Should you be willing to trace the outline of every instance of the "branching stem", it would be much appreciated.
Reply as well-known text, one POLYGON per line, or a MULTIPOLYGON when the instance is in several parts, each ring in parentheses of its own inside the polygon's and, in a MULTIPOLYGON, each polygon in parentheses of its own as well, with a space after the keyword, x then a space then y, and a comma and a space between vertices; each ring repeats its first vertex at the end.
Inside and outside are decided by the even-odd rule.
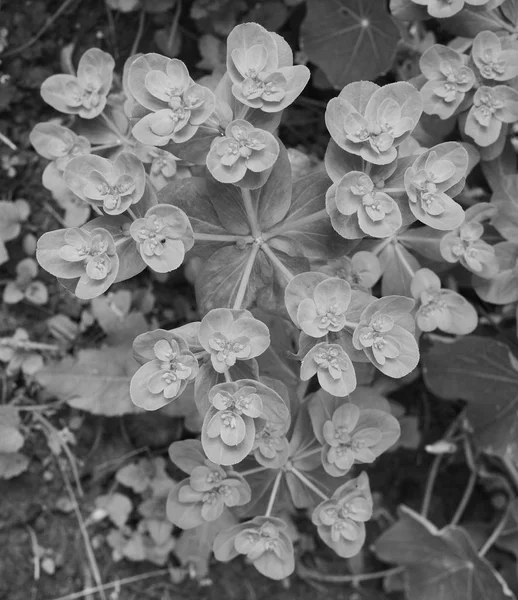
POLYGON ((396 254, 404 268, 406 270, 412 280, 414 278, 415 272, 404 255, 398 243, 394 244, 394 249, 396 254))
POLYGON ((264 242, 261 247, 270 260, 273 265, 280 271, 287 281, 288 283, 293 279, 294 275, 280 260, 274 253, 270 247, 264 242))
POLYGON ((233 306, 234 311, 240 309, 245 297, 250 278, 260 246, 258 243, 254 243, 251 248, 247 261, 244 268, 233 306))
POLYGON ((257 212, 254 206, 250 190, 242 188, 241 190, 245 211, 249 222, 251 233, 254 238, 258 238, 261 234, 258 222, 257 212))
POLYGON ((295 467, 291 467, 290 471, 305 485, 310 489, 318 496, 324 500, 329 500, 328 496, 321 490, 295 467))
POLYGON ((274 481, 272 490, 269 499, 267 507, 265 514, 266 518, 270 516, 272 512, 279 488, 283 472, 279 471, 276 476, 274 481))
POLYGON ((479 551, 479 556, 482 557, 488 552, 491 547, 500 536, 504 529, 513 506, 512 502, 509 502, 507 507, 490 536, 489 537, 479 551))
POLYGON ((245 236, 229 234, 229 235, 221 234, 223 235, 218 234, 196 233, 195 231, 194 236, 195 241, 211 241, 223 243, 226 242, 240 242, 244 243, 253 241, 252 236, 245 236))
POLYGON ((266 241, 287 231, 290 231, 296 228, 304 225, 313 223, 329 216, 326 209, 322 209, 322 210, 297 220, 284 222, 281 223, 262 235, 263 239, 266 241))

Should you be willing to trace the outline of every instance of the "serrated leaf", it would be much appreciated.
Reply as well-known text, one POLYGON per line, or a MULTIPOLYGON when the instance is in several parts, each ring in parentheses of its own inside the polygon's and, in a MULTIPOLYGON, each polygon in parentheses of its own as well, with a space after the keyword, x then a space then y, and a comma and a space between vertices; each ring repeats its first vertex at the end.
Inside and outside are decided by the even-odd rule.
POLYGON ((133 357, 131 347, 120 346, 98 349, 88 349, 80 350, 75 358, 69 356, 60 361, 48 364, 36 374, 36 380, 52 395, 66 402, 71 406, 95 414, 110 416, 120 415, 139 411, 131 401, 129 394, 129 385, 132 375, 136 372, 138 365, 133 357))
POLYGON ((320 67, 334 86, 340 88, 353 81, 365 79, 373 79, 390 68, 395 50, 400 38, 399 32, 387 10, 386 3, 380 0, 308 0, 308 9, 306 18, 302 26, 301 45, 311 61, 320 67))
POLYGON ((408 600, 437 600, 441 598, 449 600, 507 600, 514 597, 503 580, 495 571, 487 560, 478 556, 477 549, 468 534, 463 528, 452 526, 439 530, 423 517, 406 507, 401 507, 401 519, 379 537, 374 546, 374 551, 381 560, 391 563, 405 566, 405 586, 408 600))
POLYGON ((475 336, 466 336, 452 343, 435 343, 423 356, 423 371, 426 384, 431 391, 438 396, 447 399, 462 399, 468 402, 467 415, 477 443, 485 452, 503 457, 512 457, 518 461, 518 372, 516 368, 516 361, 507 345, 491 338, 475 336))

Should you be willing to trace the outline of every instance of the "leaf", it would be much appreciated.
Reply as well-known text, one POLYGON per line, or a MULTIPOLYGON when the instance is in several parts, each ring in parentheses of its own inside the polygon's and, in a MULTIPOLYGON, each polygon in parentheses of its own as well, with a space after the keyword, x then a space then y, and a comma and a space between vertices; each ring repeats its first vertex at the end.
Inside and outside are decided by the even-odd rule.
POLYGON ((0 479, 10 479, 19 475, 27 469, 29 465, 29 459, 24 454, 18 453, 13 453, 1 454, 0 452, 0 479))
POLYGON ((423 517, 405 507, 401 507, 401 518, 376 541, 373 549, 379 558, 387 562, 405 566, 405 584, 408 600, 437 600, 441 598, 449 600, 503 600, 514 597, 502 578, 493 569, 487 560, 478 556, 476 547, 464 528, 452 526, 439 530, 423 517))
POLYGON ((0 455, 11 453, 15 453, 23 446, 24 438, 18 428, 20 424, 19 412, 14 407, 6 406, 0 406, 0 455))
POLYGON ((331 182, 325 173, 313 173, 294 182, 291 205, 286 217, 268 233, 272 234, 277 231, 300 246, 304 256, 309 259, 318 258, 328 259, 342 256, 355 246, 356 242, 345 240, 335 232, 331 225, 329 218, 325 210, 325 196, 331 182))
POLYGON ((474 431, 475 439, 485 452, 503 457, 511 456, 518 460, 518 374, 516 358, 505 343, 485 337, 467 336, 452 343, 435 343, 423 356, 423 372, 427 387, 437 396, 447 399, 462 399, 468 402, 467 416, 474 431))
POLYGON ((502 22, 498 18, 492 11, 477 10, 478 7, 469 8, 465 7, 462 11, 451 17, 446 19, 441 19, 441 25, 445 30, 450 32, 457 36, 473 38, 480 32, 485 31, 503 32, 502 22))
POLYGON ((218 533, 237 524, 237 519, 229 510, 225 510, 219 518, 214 521, 205 522, 201 525, 193 529, 189 529, 182 532, 175 546, 175 554, 183 566, 193 565, 195 570, 196 577, 199 579, 207 576, 209 569, 209 561, 212 554, 212 547, 214 540, 218 533))
POLYGON ((95 501, 96 507, 105 511, 107 515, 110 519, 117 527, 121 528, 126 524, 132 509, 132 504, 130 499, 124 495, 116 492, 111 494, 103 495, 98 496, 95 501))
POLYGON ((241 304, 241 308, 247 308, 255 298, 258 287, 263 287, 257 277, 257 271, 254 267, 255 259, 252 255, 253 247, 249 245, 242 249, 235 245, 223 247, 215 252, 205 264, 196 277, 196 294, 200 308, 204 313, 214 308, 231 307, 236 297, 246 265, 252 260, 252 273, 246 288, 245 296, 241 304))
POLYGON ((322 68, 331 83, 338 89, 353 81, 369 79, 373 79, 390 68, 395 51, 400 38, 399 32, 387 10, 386 3, 379 0, 308 0, 308 9, 306 18, 302 25, 301 46, 312 62, 322 68))
POLYGON ((110 416, 120 415, 139 411, 131 401, 129 394, 129 383, 138 366, 133 357, 131 347, 120 346, 97 349, 88 349, 80 350, 75 358, 68 356, 62 360, 50 364, 46 366, 36 374, 36 380, 46 389, 48 393, 66 402, 71 406, 95 414, 110 416))

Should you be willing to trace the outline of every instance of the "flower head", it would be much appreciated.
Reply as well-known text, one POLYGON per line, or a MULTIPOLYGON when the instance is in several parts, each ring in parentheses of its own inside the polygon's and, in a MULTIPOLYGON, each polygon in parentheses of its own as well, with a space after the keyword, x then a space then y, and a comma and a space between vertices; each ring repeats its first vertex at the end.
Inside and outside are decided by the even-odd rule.
POLYGON ((379 279, 381 275, 381 266, 378 258, 374 253, 365 251, 358 251, 350 257, 343 257, 331 260, 321 267, 319 267, 322 272, 334 277, 338 277, 348 282, 352 289, 356 289, 368 292, 375 284, 379 279))
POLYGON ((154 54, 144 54, 134 61, 129 70, 128 83, 130 91, 138 103, 151 112, 138 121, 133 130, 134 137, 145 145, 163 146, 169 142, 181 143, 193 138, 199 127, 209 119, 215 109, 215 96, 209 89, 196 83, 191 79, 184 63, 177 59, 170 59, 154 54))
POLYGON ((440 45, 434 45, 425 51, 420 60, 420 67, 422 72, 428 80, 421 89, 424 105, 424 112, 437 115, 442 119, 446 119, 453 115, 464 99, 466 94, 473 86, 475 82, 475 76, 472 70, 466 65, 467 57, 448 47, 440 45))
POLYGON ((212 365, 217 372, 222 373, 235 364, 237 360, 246 360, 262 354, 270 344, 270 338, 268 328, 265 324, 254 318, 250 312, 245 310, 234 310, 223 308, 210 310, 201 322, 199 332, 199 340, 204 349, 210 354, 212 365))
POLYGON ((164 337, 153 344, 153 358, 142 365, 133 377, 130 386, 130 394, 133 402, 138 406, 147 410, 156 410, 167 404, 179 396, 190 382, 194 381, 198 373, 198 361, 189 350, 186 342, 182 337, 171 332, 164 332, 164 337))
POLYGON ((130 234, 137 244, 141 256, 145 263, 155 271, 161 273, 169 272, 178 268, 182 263, 186 253, 194 244, 193 232, 188 218, 182 210, 172 205, 161 204, 152 207, 147 212, 145 217, 133 221, 130 227, 130 234))
POLYGON ((518 76, 518 50, 514 47, 506 44, 507 40, 504 40, 491 31, 482 31, 476 36, 474 40, 471 54, 474 62, 484 79, 499 81, 506 81, 518 76))
POLYGON ((237 525, 218 534, 215 539, 213 549, 216 558, 221 561, 228 561, 240 554, 246 556, 260 573, 270 578, 278 580, 288 577, 294 570, 294 559, 293 546, 287 531, 287 526, 281 519, 270 517, 256 517, 250 521, 237 525))
POLYGON ((279 144, 273 135, 267 131, 256 128, 245 120, 234 120, 226 128, 224 137, 216 137, 212 143, 207 159, 207 166, 212 175, 219 181, 226 183, 236 183, 242 180, 248 171, 259 173, 270 169, 277 159, 279 152, 279 144))
POLYGON ((65 279, 78 279, 74 292, 81 299, 91 299, 105 292, 116 278, 119 266, 119 261, 115 248, 114 240, 109 232, 102 228, 96 228, 89 230, 82 228, 72 228, 45 233, 39 240, 36 253, 37 260, 44 269, 56 276, 65 279))
POLYGON ((31 130, 30 139, 31 143, 37 152, 43 157, 52 161, 59 172, 63 172, 70 159, 90 153, 91 145, 88 139, 83 136, 79 136, 74 132, 68 128, 51 122, 39 123, 31 130))
POLYGON ((478 323, 478 317, 476 311, 471 304, 464 299, 461 295, 453 291, 441 288, 441 283, 439 277, 429 269, 424 268, 417 271, 414 275, 411 285, 411 293, 418 303, 418 309, 416 315, 416 322, 421 331, 432 331, 438 328, 447 333, 462 335, 470 334, 476 327, 478 323))
POLYGON ((15 304, 25 299, 33 304, 42 305, 48 301, 48 292, 44 283, 35 279, 38 272, 38 267, 36 261, 31 258, 24 258, 16 265, 16 279, 7 283, 4 289, 3 298, 4 302, 8 304, 15 304))
POLYGON ((368 478, 365 473, 361 473, 357 478, 348 481, 337 489, 329 500, 326 500, 317 506, 313 512, 312 521, 317 526, 319 534, 323 541, 341 557, 348 558, 357 554, 365 542, 365 522, 371 518, 373 505, 368 478))
POLYGON ((335 396, 345 396, 352 392, 356 387, 356 377, 354 368, 350 358, 345 351, 340 345, 322 342, 311 348, 302 361, 300 376, 303 381, 309 380, 312 376, 317 375, 319 383, 323 389, 335 396))
POLYGON ((465 125, 465 131, 479 146, 486 147, 496 142, 502 133, 504 124, 512 123, 518 120, 518 92, 507 85, 498 85, 494 87, 483 85, 478 88, 473 99, 473 105, 468 113, 465 125))
POLYGON ((77 114, 81 117, 87 119, 95 118, 103 111, 106 104, 106 99, 111 86, 115 62, 110 55, 96 48, 91 48, 84 53, 79 62, 76 76, 61 74, 51 76, 44 81, 41 88, 41 94, 44 100, 58 111, 70 114, 77 114))

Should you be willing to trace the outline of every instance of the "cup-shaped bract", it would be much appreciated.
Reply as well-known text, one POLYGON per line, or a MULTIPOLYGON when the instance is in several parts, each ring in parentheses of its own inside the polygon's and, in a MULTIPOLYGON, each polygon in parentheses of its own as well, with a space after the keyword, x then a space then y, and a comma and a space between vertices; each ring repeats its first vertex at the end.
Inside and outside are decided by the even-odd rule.
POLYGON ((96 297, 106 292, 116 278, 119 267, 119 258, 117 254, 114 241, 110 233, 102 228, 96 228, 89 230, 82 228, 71 228, 57 230, 45 233, 38 241, 36 253, 36 257, 40 265, 47 271, 58 278, 67 279, 77 279, 74 289, 75 295, 81 299, 88 300, 96 297))
POLYGON ((67 163, 63 176, 65 181, 71 190, 80 198, 88 203, 103 209, 108 215, 119 215, 141 199, 144 193, 146 181, 145 170, 142 163, 133 153, 121 151, 113 161, 96 155, 78 156, 67 163))
POLYGON ((330 332, 337 332, 345 327, 347 310, 351 301, 351 287, 348 282, 337 277, 330 277, 318 272, 309 272, 296 275, 288 284, 285 291, 285 301, 288 311, 294 322, 303 332, 312 337, 319 338, 326 336, 330 332))
POLYGON ((134 125, 133 134, 136 139, 145 144, 156 146, 163 146, 170 142, 182 143, 192 138, 200 126, 207 121, 214 111, 215 105, 215 96, 209 88, 194 83, 184 63, 177 59, 172 59, 150 52, 139 57, 130 66, 128 76, 128 87, 135 100, 149 112, 134 125))
POLYGON ((398 231, 402 225, 402 216, 398 205, 391 196, 378 187, 366 173, 359 171, 351 171, 342 177, 338 183, 331 186, 326 195, 326 207, 330 216, 333 227, 338 233, 347 239, 361 238, 366 235, 377 238, 389 237, 398 231), (338 220, 335 216, 336 210, 340 216, 338 220))
POLYGON ((134 220, 130 227, 130 234, 136 243, 143 261, 153 270, 159 273, 166 273, 177 269, 183 262, 186 252, 191 249, 194 244, 194 234, 188 217, 182 210, 174 206, 166 204, 159 204, 150 208, 144 217, 134 220))
POLYGON ((371 463, 397 441, 400 435, 400 428, 398 420, 390 414, 382 410, 374 409, 363 409, 347 401, 334 410, 330 420, 322 421, 320 415, 310 409, 310 414, 314 431, 317 438, 322 445, 322 464, 327 473, 335 477, 340 477, 346 475, 355 463, 371 463))
POLYGON ((440 251, 443 259, 450 263, 455 263, 460 262, 464 267, 480 277, 485 278, 492 278, 499 270, 498 260, 497 260, 494 247, 481 239, 484 232, 484 227, 482 223, 466 219, 462 225, 454 230, 445 234, 440 241, 440 251))
POLYGON ((361 314, 360 321, 353 334, 353 344, 356 349, 363 350, 369 360, 384 374, 394 378, 400 378, 411 372, 417 365, 419 361, 419 349, 414 335, 415 323, 411 312, 415 304, 414 300, 401 296, 386 296, 370 304, 361 314))
POLYGON ((231 93, 244 105, 270 113, 281 111, 293 102, 306 86, 310 77, 309 69, 303 65, 293 66, 293 55, 290 47, 279 35, 269 32, 257 23, 244 23, 235 27, 229 35, 227 41, 227 70, 233 84, 231 93))
POLYGON ((178 169, 178 163, 179 159, 171 153, 161 148, 147 145, 137 142, 134 151, 138 158, 145 163, 150 163, 149 172, 149 177, 156 190, 158 191, 177 178, 191 175, 187 168, 178 169))
POLYGON ((353 290, 356 289, 367 292, 374 286, 381 276, 382 271, 380 261, 375 253, 367 251, 358 251, 350 257, 345 256, 327 261, 327 263, 319 268, 320 271, 332 277, 338 277, 347 281, 353 290))
POLYGON ((355 556, 363 546, 366 537, 365 524, 372 516, 373 504, 367 473, 361 473, 357 478, 351 479, 337 489, 329 500, 325 500, 314 509, 312 516, 312 521, 316 526, 321 539, 341 557, 348 558, 355 556))
POLYGON ((423 106, 421 95, 414 86, 406 82, 398 82, 381 87, 369 82, 356 82, 347 85, 340 93, 338 97, 333 99, 328 103, 325 116, 326 125, 333 139, 343 150, 359 156, 368 162, 380 165, 391 163, 397 158, 397 146, 408 137, 417 124, 421 115, 423 106))
POLYGON ((167 517, 174 524, 183 529, 191 529, 204 523, 214 521, 220 517, 227 508, 247 504, 251 498, 251 490, 245 479, 231 469, 225 469, 207 460, 205 464, 194 467, 189 478, 175 484, 169 494, 166 506, 167 517))
POLYGON ((92 119, 101 114, 105 107, 108 93, 111 87, 115 63, 111 55, 97 48, 91 48, 84 53, 79 62, 76 76, 64 74, 52 75, 43 82, 41 89, 41 95, 44 101, 60 112, 68 114, 76 114, 85 119, 92 119))
POLYGON ((246 360, 257 357, 265 351, 270 344, 270 336, 268 328, 264 323, 255 318, 249 311, 224 308, 210 310, 201 321, 198 334, 201 345, 210 355, 213 368, 219 373, 224 373, 239 360, 246 360))
POLYGON ((415 317, 417 326, 423 331, 429 332, 438 329, 446 333, 464 335, 471 333, 476 327, 478 323, 478 315, 473 306, 462 296, 456 292, 446 289, 442 289, 439 277, 431 269, 423 268, 415 273, 411 283, 411 292, 418 305, 415 317))
POLYGON ((280 468, 286 463, 289 457, 290 449, 290 445, 286 435, 289 425, 289 421, 284 425, 274 423, 267 421, 262 429, 256 432, 254 443, 252 449, 254 457, 259 464, 267 468, 280 468))
POLYGON ((518 121, 518 91, 507 85, 499 85, 492 87, 484 85, 478 88, 474 95, 473 104, 467 116, 464 129, 465 133, 474 140, 476 144, 482 147, 486 147, 496 142, 502 133, 503 125, 518 121))
POLYGON ((518 301, 518 243, 514 241, 504 241, 495 244, 494 248, 498 266, 498 272, 491 278, 482 278, 478 276, 473 277, 473 284, 476 292, 479 297, 486 302, 501 305, 512 303, 518 301))
POLYGON ((254 445, 256 432, 262 429, 266 421, 284 427, 289 420, 289 409, 279 395, 269 387, 257 381, 245 379, 232 382, 221 383, 213 387, 209 393, 209 401, 211 405, 204 419, 201 438, 203 448, 208 458, 217 464, 226 465, 231 465, 239 463, 251 452, 254 445))
POLYGON ((216 559, 223 562, 229 561, 241 554, 246 556, 260 573, 272 579, 279 580, 286 578, 293 573, 295 567, 293 545, 287 530, 287 526, 283 520, 274 517, 258 516, 250 521, 236 525, 218 534, 214 540, 213 549, 216 559))
POLYGON ((146 410, 158 410, 175 399, 184 391, 188 383, 193 382, 199 372, 198 361, 190 351, 187 342, 180 336, 171 331, 157 330, 157 332, 150 332, 142 334, 136 338, 135 343, 139 349, 148 339, 150 347, 148 355, 151 359, 144 363, 133 376, 130 385, 130 395, 134 404, 146 410), (152 333, 161 333, 159 339, 152 333))
POLYGON ((427 49, 420 58, 419 64, 421 71, 427 80, 421 90, 424 112, 431 115, 437 115, 442 119, 446 119, 452 116, 458 109, 465 97, 467 92, 473 88, 476 80, 474 73, 467 65, 468 57, 449 47, 436 44, 427 49))
POLYGON ((491 8, 495 8, 505 0, 423 0, 411 0, 416 4, 421 5, 426 7, 429 15, 436 18, 448 18, 460 12, 466 4, 470 6, 483 6, 491 2, 491 8))
POLYGON ((279 143, 271 133, 262 129, 256 128, 247 121, 238 119, 231 122, 225 129, 225 136, 216 137, 213 141, 207 157, 207 167, 214 178, 223 183, 233 183, 239 185, 248 172, 261 173, 273 167, 280 151, 279 143))
POLYGON ((446 231, 455 229, 461 225, 465 218, 464 209, 448 195, 448 191, 453 190, 454 196, 459 190, 457 185, 466 175, 469 164, 468 152, 461 144, 454 142, 446 142, 435 146, 419 156, 415 161, 405 172, 404 181, 409 200, 409 207, 416 219, 435 229, 446 231))
POLYGON ((502 38, 498 36, 492 31, 482 31, 474 38, 471 54, 473 61, 483 78, 500 82, 507 81, 518 76, 518 51, 515 40, 511 40, 511 36, 502 38))
POLYGON ((84 155, 89 154, 92 146, 86 137, 78 135, 68 128, 53 122, 37 123, 30 134, 30 141, 38 154, 44 158, 52 161, 59 172, 63 172, 69 161, 73 158, 84 155))
POLYGON ((351 393, 356 387, 357 382, 354 367, 350 358, 341 345, 323 342, 316 345, 309 350, 302 361, 300 373, 301 380, 306 381, 310 379, 316 374, 320 385, 327 392, 335 396, 345 396, 351 393))

